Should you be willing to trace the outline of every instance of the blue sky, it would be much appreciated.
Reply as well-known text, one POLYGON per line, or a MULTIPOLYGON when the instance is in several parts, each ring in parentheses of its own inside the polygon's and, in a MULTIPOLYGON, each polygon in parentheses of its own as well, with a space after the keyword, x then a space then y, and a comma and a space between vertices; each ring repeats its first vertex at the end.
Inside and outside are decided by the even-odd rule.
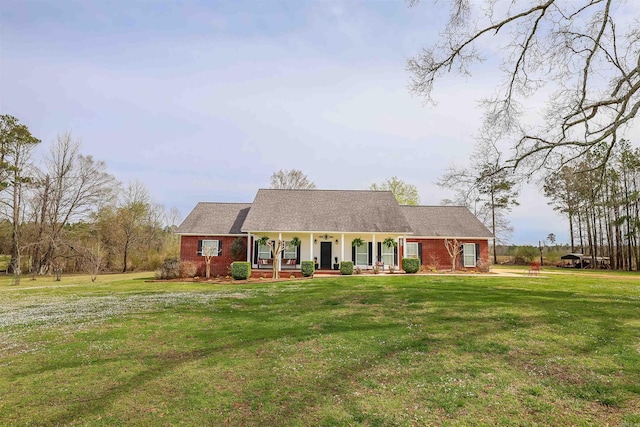
MULTIPOLYGON (((139 1, 1 1, 0 6, 0 113, 16 115, 43 143, 43 154, 60 132, 69 131, 82 142, 83 152, 107 163, 108 170, 123 182, 141 180, 157 202, 179 209, 184 217, 198 201, 251 201, 257 189, 269 186, 269 176, 278 169, 301 169, 321 189, 363 189, 394 175, 418 187, 422 204, 436 204, 453 194, 433 184, 452 163, 465 164, 471 153, 481 116, 477 101, 491 92, 498 77, 490 62, 474 70, 473 78, 445 78, 434 92, 438 105, 426 107, 407 91, 409 76, 404 61, 434 39, 447 13, 430 7, 410 8, 402 1, 139 1)), ((510 218, 515 229, 512 243, 535 243, 554 232, 560 242, 568 242, 566 221, 554 213, 534 188, 527 186, 510 218)))

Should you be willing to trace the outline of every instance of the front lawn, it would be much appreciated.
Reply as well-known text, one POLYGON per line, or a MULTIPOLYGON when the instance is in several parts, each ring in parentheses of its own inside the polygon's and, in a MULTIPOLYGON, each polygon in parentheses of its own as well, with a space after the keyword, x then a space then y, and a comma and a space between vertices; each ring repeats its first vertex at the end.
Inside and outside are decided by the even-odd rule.
POLYGON ((84 277, 63 277, 62 282, 23 279, 19 286, 11 286, 9 278, 0 278, 0 425, 301 425, 404 425, 640 425, 640 281, 637 276, 552 275, 547 277, 439 276, 351 276, 286 282, 233 285, 147 282, 148 274, 103 276, 94 284, 84 277))

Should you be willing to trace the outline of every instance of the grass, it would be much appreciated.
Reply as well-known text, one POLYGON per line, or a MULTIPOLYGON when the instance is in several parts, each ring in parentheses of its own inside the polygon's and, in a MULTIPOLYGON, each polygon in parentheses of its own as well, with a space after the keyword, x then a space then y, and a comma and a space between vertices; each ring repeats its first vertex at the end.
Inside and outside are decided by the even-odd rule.
POLYGON ((361 276, 239 285, 148 282, 145 274, 102 276, 94 285, 85 277, 63 277, 62 282, 24 279, 19 286, 11 286, 8 278, 0 278, 0 425, 278 425, 364 426, 461 425, 640 425, 640 281, 636 275, 555 275, 545 277, 439 276, 361 276))

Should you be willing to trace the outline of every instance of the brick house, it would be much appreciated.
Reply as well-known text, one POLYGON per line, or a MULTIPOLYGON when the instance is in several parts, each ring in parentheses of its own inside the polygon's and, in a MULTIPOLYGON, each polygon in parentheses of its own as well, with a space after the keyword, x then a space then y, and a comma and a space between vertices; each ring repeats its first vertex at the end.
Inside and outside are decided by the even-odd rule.
POLYGON ((301 260, 314 260, 319 270, 336 269, 342 260, 352 260, 357 267, 370 268, 376 264, 383 266, 400 265, 403 257, 419 257, 423 266, 438 269, 451 268, 451 260, 445 248, 445 239, 456 239, 462 243, 458 268, 475 269, 482 263, 488 264, 489 255, 488 242, 494 235, 465 207, 441 206, 400 206, 391 192, 362 190, 291 190, 259 189, 252 203, 198 203, 176 231, 181 237, 181 259, 193 261, 199 265, 199 275, 204 271, 204 251, 212 252, 211 275, 227 275, 232 260, 232 245, 235 249, 236 260, 251 261, 253 269, 266 268, 271 269, 275 261, 281 270, 299 269, 301 260), (274 261, 268 247, 258 245, 257 240, 264 236, 289 242, 295 237, 300 241, 299 247, 288 243, 280 258, 274 261), (357 247, 351 245, 355 238, 364 243, 357 247), (390 238, 396 244, 388 246, 382 243, 390 238), (238 247, 243 247, 243 252, 238 255, 238 247))

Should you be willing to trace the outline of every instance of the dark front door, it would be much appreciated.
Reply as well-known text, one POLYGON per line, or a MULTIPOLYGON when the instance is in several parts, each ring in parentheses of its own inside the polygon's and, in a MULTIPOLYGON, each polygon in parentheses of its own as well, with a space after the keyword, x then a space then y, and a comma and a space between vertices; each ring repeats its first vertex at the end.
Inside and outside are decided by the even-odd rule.
POLYGON ((332 244, 331 242, 321 242, 320 261, 320 269, 331 269, 332 244))

